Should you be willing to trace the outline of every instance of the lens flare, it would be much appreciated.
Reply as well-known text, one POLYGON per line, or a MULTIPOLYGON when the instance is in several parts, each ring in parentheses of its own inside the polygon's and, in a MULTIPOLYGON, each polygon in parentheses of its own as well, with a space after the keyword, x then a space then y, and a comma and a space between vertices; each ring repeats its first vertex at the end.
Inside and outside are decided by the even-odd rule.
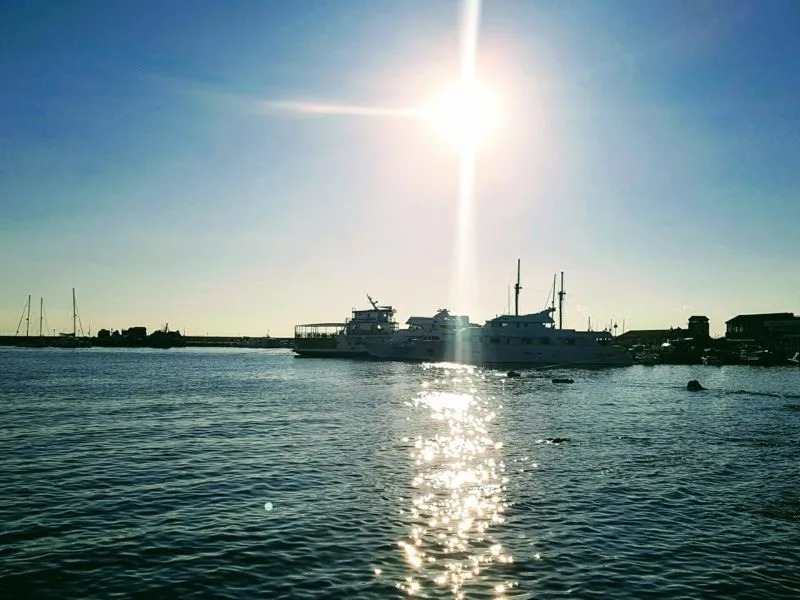
POLYGON ((490 92, 488 88, 476 82, 463 82, 442 94, 433 104, 432 108, 427 111, 426 115, 433 125, 458 143, 461 150, 475 147, 500 125, 500 109, 496 96, 490 92))

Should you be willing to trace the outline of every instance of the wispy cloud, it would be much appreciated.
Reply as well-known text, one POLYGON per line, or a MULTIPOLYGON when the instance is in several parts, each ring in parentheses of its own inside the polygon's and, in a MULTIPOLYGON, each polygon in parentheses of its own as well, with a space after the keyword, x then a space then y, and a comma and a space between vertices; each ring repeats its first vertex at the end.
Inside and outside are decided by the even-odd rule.
POLYGON ((329 115, 375 117, 414 118, 421 118, 428 115, 428 111, 417 108, 393 108, 327 103, 295 101, 291 100, 281 101, 263 100, 260 105, 267 112, 283 111, 311 115, 329 115))
POLYGON ((431 111, 421 108, 415 107, 391 107, 289 99, 270 99, 221 89, 210 85, 174 77, 155 75, 150 75, 146 78, 174 92, 190 96, 221 109, 260 114, 279 113, 314 116, 342 116, 382 118, 427 118, 431 111))

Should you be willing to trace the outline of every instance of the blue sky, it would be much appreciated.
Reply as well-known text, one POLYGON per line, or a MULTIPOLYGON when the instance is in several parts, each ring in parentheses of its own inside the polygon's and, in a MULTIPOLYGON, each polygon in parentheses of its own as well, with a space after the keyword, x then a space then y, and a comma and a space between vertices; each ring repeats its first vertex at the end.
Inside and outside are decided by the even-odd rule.
POLYGON ((566 271, 568 325, 625 320, 627 329, 682 325, 690 314, 707 314, 716 333, 738 312, 800 311, 800 45, 800 4, 793 1, 690 0, 669 2, 493 0, 483 4, 476 72, 502 105, 503 125, 478 149, 473 232, 475 296, 467 303, 452 296, 460 150, 425 120, 398 117, 303 113, 289 109, 296 102, 395 109, 420 106, 459 78, 459 1, 129 1, 3 2, 0 14, 0 331, 14 333, 28 293, 43 298, 50 328, 69 330, 72 287, 77 287, 82 323, 97 328, 169 324, 193 333, 289 335, 295 322, 340 320, 365 302, 364 291, 398 308, 401 319, 447 305, 479 321, 504 311, 518 256, 523 264, 523 311, 541 310, 554 272, 566 271))

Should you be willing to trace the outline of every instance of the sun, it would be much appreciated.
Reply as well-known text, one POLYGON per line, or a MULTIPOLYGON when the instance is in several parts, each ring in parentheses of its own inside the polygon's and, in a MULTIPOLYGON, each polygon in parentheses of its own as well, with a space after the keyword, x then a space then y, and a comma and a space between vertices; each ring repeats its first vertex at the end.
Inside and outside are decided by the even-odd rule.
POLYGON ((496 96, 486 87, 476 82, 458 84, 440 95, 426 112, 428 119, 441 131, 459 144, 462 148, 475 147, 500 126, 500 111, 496 96))

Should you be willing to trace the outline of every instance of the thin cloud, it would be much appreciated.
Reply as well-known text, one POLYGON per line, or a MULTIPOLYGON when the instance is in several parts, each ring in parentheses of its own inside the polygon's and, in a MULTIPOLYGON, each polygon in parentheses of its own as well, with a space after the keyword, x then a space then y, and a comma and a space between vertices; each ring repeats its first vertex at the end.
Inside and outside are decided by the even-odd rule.
POLYGON ((268 112, 291 112, 300 114, 315 115, 359 116, 368 117, 413 118, 422 118, 428 114, 425 110, 417 108, 392 108, 325 103, 306 102, 289 100, 285 101, 275 101, 265 100, 261 102, 262 108, 268 112))
POLYGON ((284 99, 265 99, 250 95, 227 91, 204 84, 173 77, 157 75, 150 75, 145 77, 176 93, 184 94, 221 109, 257 114, 280 113, 315 116, 344 116, 380 118, 424 118, 429 116, 429 110, 412 107, 386 107, 284 99))

